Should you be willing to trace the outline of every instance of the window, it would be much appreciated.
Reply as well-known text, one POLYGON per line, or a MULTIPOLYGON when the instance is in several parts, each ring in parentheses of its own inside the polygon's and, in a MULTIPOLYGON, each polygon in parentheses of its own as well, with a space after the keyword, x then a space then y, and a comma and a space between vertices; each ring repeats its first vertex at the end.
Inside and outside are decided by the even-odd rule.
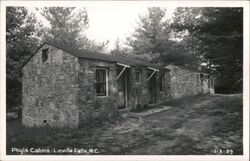
POLYGON ((97 68, 96 71, 96 96, 106 96, 108 92, 107 89, 108 91, 108 85, 107 78, 108 78, 107 76, 108 70, 104 68, 97 68))
POLYGON ((160 75, 160 91, 164 91, 165 87, 165 74, 163 73, 161 74, 160 75))
POLYGON ((141 82, 141 71, 139 70, 137 70, 135 74, 135 82, 141 82))
POLYGON ((43 63, 47 61, 48 57, 48 48, 43 50, 42 51, 42 61, 43 63))

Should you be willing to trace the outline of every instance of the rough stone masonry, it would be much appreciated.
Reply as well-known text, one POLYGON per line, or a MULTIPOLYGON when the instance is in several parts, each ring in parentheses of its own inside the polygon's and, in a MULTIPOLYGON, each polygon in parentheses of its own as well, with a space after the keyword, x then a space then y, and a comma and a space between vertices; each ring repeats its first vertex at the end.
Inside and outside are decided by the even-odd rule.
MULTIPOLYGON (((195 95, 201 93, 207 93, 212 86, 208 86, 208 78, 201 81, 199 73, 187 70, 174 66, 168 66, 164 69, 156 67, 150 64, 145 65, 144 63, 132 64, 126 68, 117 64, 121 60, 110 56, 105 56, 102 60, 103 54, 99 55, 85 57, 83 53, 79 55, 65 49, 48 44, 44 44, 39 49, 27 62, 22 69, 23 75, 22 80, 23 84, 22 99, 23 106, 22 111, 22 123, 26 126, 32 127, 35 126, 43 126, 48 125, 54 127, 70 127, 74 128, 78 127, 81 123, 85 123, 87 119, 105 118, 119 111, 118 107, 119 101, 118 81, 117 78, 120 72, 118 68, 124 69, 123 74, 127 74, 126 87, 126 106, 125 110, 129 111, 134 108, 147 106, 150 104, 158 104, 163 103, 169 100, 189 95, 195 95), (99 67, 106 69, 107 84, 105 85, 107 94, 104 96, 96 96, 96 71, 99 67), (140 77, 139 81, 135 81, 136 73, 140 72, 140 77)), ((129 65, 130 60, 126 61, 129 65)))
POLYGON ((23 76, 22 80, 23 84, 22 99, 23 102, 22 121, 23 124, 29 126, 40 126, 48 124, 48 125, 60 127, 65 126, 75 127, 79 124, 78 109, 77 111, 78 100, 77 100, 79 91, 78 76, 79 67, 78 66, 77 58, 53 47, 48 45, 44 45, 32 58, 23 68, 23 76), (42 64, 42 50, 49 48, 48 57, 46 61, 42 64))

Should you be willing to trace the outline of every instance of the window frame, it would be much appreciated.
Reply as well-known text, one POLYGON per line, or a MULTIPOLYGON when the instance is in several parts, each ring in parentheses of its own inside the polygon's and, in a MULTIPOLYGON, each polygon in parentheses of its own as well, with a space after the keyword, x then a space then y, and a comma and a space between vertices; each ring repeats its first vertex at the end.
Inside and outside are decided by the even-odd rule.
POLYGON ((137 83, 141 83, 141 79, 142 71, 140 70, 136 70, 135 73, 135 82, 137 83), (138 81, 137 78, 137 73, 138 75, 138 81))
POLYGON ((165 82, 166 84, 165 79, 165 73, 160 73, 160 79, 159 90, 160 92, 164 92, 165 90, 165 82))
POLYGON ((108 84, 109 80, 109 75, 108 68, 102 67, 97 67, 95 73, 95 97, 104 97, 109 95, 109 82, 108 84), (97 93, 97 85, 98 83, 100 84, 104 82, 97 82, 97 75, 98 71, 97 73, 98 69, 100 71, 105 71, 105 92, 103 93, 97 93))

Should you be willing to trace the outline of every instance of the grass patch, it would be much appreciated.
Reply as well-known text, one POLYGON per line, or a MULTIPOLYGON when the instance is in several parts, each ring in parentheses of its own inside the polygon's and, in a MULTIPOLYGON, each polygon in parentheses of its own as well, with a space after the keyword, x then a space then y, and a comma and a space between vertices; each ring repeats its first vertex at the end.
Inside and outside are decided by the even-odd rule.
POLYGON ((205 100, 208 95, 202 94, 197 94, 199 95, 191 96, 187 96, 171 100, 164 103, 164 105, 172 106, 176 107, 183 108, 190 106, 190 105, 195 103, 196 102, 200 101, 205 100))
POLYGON ((148 104, 143 105, 137 104, 136 107, 131 109, 130 112, 133 112, 138 113, 146 111, 152 109, 153 107, 148 105, 148 104))
POLYGON ((61 128, 56 128, 47 126, 41 127, 26 127, 21 124, 21 120, 9 121, 7 123, 7 155, 16 154, 20 153, 12 153, 10 148, 29 148, 27 149, 34 148, 91 148, 95 148, 99 142, 103 131, 104 130, 112 126, 120 119, 116 118, 111 118, 104 121, 103 119, 96 119, 95 121, 87 123, 79 128, 75 129, 67 127, 61 128))
POLYGON ((193 139, 186 135, 180 135, 176 137, 176 144, 170 148, 165 148, 163 149, 163 153, 169 155, 169 154, 174 155, 199 155, 204 154, 204 152, 203 150, 196 147, 196 144, 199 142, 194 140, 193 139))

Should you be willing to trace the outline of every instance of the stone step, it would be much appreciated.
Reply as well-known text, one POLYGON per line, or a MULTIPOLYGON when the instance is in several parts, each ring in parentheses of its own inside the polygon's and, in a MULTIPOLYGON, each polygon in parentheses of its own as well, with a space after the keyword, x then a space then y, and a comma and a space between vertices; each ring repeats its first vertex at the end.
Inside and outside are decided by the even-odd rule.
POLYGON ((163 111, 168 110, 174 107, 168 106, 158 106, 161 108, 156 108, 145 111, 138 113, 130 112, 122 114, 123 117, 138 118, 139 118, 155 114, 163 111))

